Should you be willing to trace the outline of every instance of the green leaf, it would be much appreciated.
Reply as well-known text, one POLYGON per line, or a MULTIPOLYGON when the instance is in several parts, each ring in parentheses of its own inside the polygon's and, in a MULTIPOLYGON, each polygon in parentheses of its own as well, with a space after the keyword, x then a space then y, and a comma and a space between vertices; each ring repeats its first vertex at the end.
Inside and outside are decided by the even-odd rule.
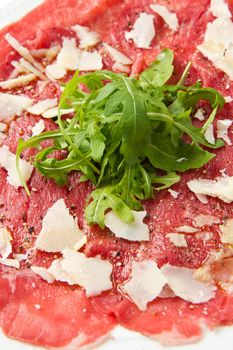
POLYGON ((112 188, 105 187, 105 188, 95 190, 92 194, 92 202, 86 207, 85 214, 88 224, 91 225, 95 223, 99 224, 100 227, 103 228, 105 227, 104 218, 105 220, 105 214, 108 209, 112 209, 124 222, 130 223, 134 221, 133 215, 130 209, 124 202, 121 198, 116 195, 112 194, 112 188))
POLYGON ((147 69, 142 72, 139 78, 141 82, 145 81, 155 86, 161 86, 165 84, 170 78, 172 74, 174 68, 172 63, 173 63, 174 56, 173 52, 169 49, 164 49, 157 57, 157 58, 147 69))
POLYGON ((157 184, 161 184, 162 186, 155 187, 156 190, 159 191, 164 189, 169 188, 180 181, 180 176, 178 175, 174 172, 170 172, 166 175, 162 176, 153 176, 152 179, 152 183, 157 184))
POLYGON ((209 144, 204 137, 205 130, 213 121, 218 111, 224 104, 224 99, 221 94, 211 88, 203 88, 200 80, 191 86, 183 86, 190 64, 185 69, 177 85, 167 85, 173 71, 173 52, 168 49, 164 49, 153 64, 137 78, 130 77, 108 71, 99 71, 81 75, 76 72, 72 79, 66 85, 60 100, 57 120, 58 130, 45 132, 26 141, 20 140, 18 146, 16 157, 16 161, 18 172, 25 189, 29 192, 26 184, 23 180, 19 167, 19 159, 25 149, 32 148, 37 149, 37 154, 31 160, 38 171, 47 178, 53 179, 58 185, 64 185, 69 181, 68 176, 71 171, 79 171, 82 175, 80 181, 90 180, 95 186, 95 190, 91 194, 91 201, 86 209, 86 219, 91 224, 97 223, 104 228, 104 216, 107 211, 112 209, 124 222, 132 222, 133 218, 131 210, 142 210, 141 200, 152 198, 156 190, 167 188, 178 182, 180 178, 176 173, 199 168, 211 160, 215 155, 207 150, 221 147, 225 144, 218 139, 215 145, 209 144), (201 128, 192 123, 192 114, 202 99, 209 102, 211 111, 208 119, 201 128), (62 118, 61 109, 74 107, 73 117, 62 118))
POLYGON ((97 123, 92 123, 88 129, 89 133, 90 141, 90 146, 92 159, 97 162, 100 162, 104 152, 105 146, 105 142, 106 138, 105 137, 101 132, 99 128, 96 124, 97 123))
POLYGON ((200 148, 193 144, 187 144, 180 140, 178 147, 175 148, 172 143, 168 138, 164 138, 162 134, 154 134, 153 140, 152 144, 146 146, 145 151, 146 156, 147 156, 154 168, 159 169, 170 172, 171 171, 179 171, 183 172, 189 169, 196 169, 202 167, 206 163, 212 159, 214 155, 200 148))

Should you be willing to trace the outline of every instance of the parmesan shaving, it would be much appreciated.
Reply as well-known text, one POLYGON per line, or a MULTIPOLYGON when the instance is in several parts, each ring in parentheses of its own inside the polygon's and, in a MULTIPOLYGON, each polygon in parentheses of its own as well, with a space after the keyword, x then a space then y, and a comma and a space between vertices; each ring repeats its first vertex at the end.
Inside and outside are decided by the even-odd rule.
POLYGON ((202 214, 198 215, 195 219, 195 224, 199 227, 208 226, 212 226, 214 224, 218 224, 220 223, 220 219, 217 217, 210 215, 205 215, 202 214))
POLYGON ((206 204, 208 203, 208 199, 206 195, 198 194, 196 194, 197 199, 201 202, 201 203, 206 204))
POLYGON ((65 282, 69 284, 69 285, 73 285, 75 284, 75 280, 72 279, 72 276, 71 276, 62 269, 62 267, 61 263, 62 259, 57 259, 55 260, 54 260, 48 270, 49 273, 54 277, 56 281, 65 282))
POLYGON ((224 119, 226 120, 218 120, 217 123, 217 137, 224 140, 228 145, 232 145, 232 143, 228 135, 228 130, 231 125, 232 125, 233 121, 228 119, 224 119))
POLYGON ((28 84, 29 82, 33 81, 36 77, 36 75, 32 73, 30 73, 28 74, 22 75, 16 78, 7 80, 5 81, 0 81, 0 87, 3 89, 11 89, 19 86, 23 86, 28 84))
POLYGON ((109 262, 96 257, 94 258, 88 258, 82 253, 76 252, 68 248, 63 251, 63 258, 61 262, 62 269, 79 285, 85 289, 87 297, 98 295, 107 290, 111 289, 112 287, 111 275, 112 271, 112 264, 109 262))
POLYGON ((56 63, 54 63, 50 65, 47 65, 45 70, 48 77, 52 79, 59 79, 63 78, 66 74, 66 69, 61 66, 60 66, 56 63))
POLYGON ((233 219, 227 219, 225 224, 220 226, 221 234, 222 232, 221 239, 222 243, 230 244, 233 245, 233 219))
POLYGON ((131 279, 123 285, 121 286, 121 290, 128 295, 141 311, 145 311, 148 303, 158 297, 166 283, 166 279, 158 268, 155 262, 151 260, 145 260, 140 262, 132 261, 132 268, 131 279))
POLYGON ((80 50, 77 48, 75 39, 68 39, 64 38, 63 40, 63 44, 62 48, 57 57, 57 63, 58 65, 66 70, 75 70, 79 68, 79 62, 80 50))
MULTIPOLYGON (((51 108, 47 110, 41 115, 45 118, 53 118, 57 116, 58 114, 58 107, 54 107, 52 108, 51 108)), ((61 115, 65 115, 71 113, 75 112, 74 111, 74 109, 72 108, 68 109, 63 109, 59 112, 61 112, 61 115)))
POLYGON ((30 63, 23 58, 20 59, 20 64, 26 69, 30 72, 34 74, 40 78, 41 80, 48 81, 48 79, 39 69, 35 67, 30 63))
POLYGON ((80 71, 92 71, 101 70, 103 67, 102 58, 100 54, 96 51, 91 52, 83 51, 82 50, 80 58, 79 67, 78 67, 80 71))
MULTIPOLYGON (((23 186, 19 177, 18 174, 16 167, 16 155, 10 152, 8 147, 4 145, 0 148, 0 166, 6 169, 7 173, 8 173, 7 180, 9 184, 13 186, 17 189, 22 186, 23 186)), ((19 167, 21 171, 21 174, 25 182, 26 182, 30 179, 33 169, 32 165, 24 160, 23 159, 19 159, 19 167)))
POLYGON ((189 233, 193 233, 198 232, 198 229, 191 226, 185 225, 184 226, 180 226, 176 228, 175 229, 176 232, 189 233))
POLYGON ((129 74, 130 72, 130 67, 122 64, 120 63, 115 62, 112 67, 113 70, 115 71, 124 73, 129 74))
POLYGON ((40 120, 39 122, 34 125, 34 127, 32 127, 32 136, 36 136, 41 134, 44 130, 45 129, 45 125, 43 120, 40 120))
POLYGON ((46 57, 47 60, 50 61, 54 58, 56 57, 59 52, 61 48, 60 45, 54 45, 47 49, 38 49, 32 50, 30 51, 31 55, 35 58, 40 58, 46 57))
POLYGON ((233 177, 225 176, 224 177, 220 177, 214 180, 203 179, 201 178, 187 182, 187 184, 190 190, 196 194, 201 195, 207 195, 212 197, 216 197, 222 200, 226 203, 231 203, 233 200, 233 177))
POLYGON ((43 267, 35 266, 31 266, 31 270, 36 274, 40 276, 41 278, 49 283, 53 283, 55 280, 54 276, 48 271, 49 270, 43 267))
POLYGON ((20 266, 20 264, 18 260, 14 259, 4 259, 0 258, 0 263, 4 265, 9 267, 13 267, 18 269, 20 266))
POLYGON ((178 19, 175 13, 171 12, 164 6, 156 4, 153 4, 149 6, 153 11, 163 18, 163 19, 171 30, 176 31, 177 31, 179 26, 178 19))
POLYGON ((130 223, 129 224, 124 222, 123 222, 112 210, 105 215, 105 224, 115 235, 117 237, 126 239, 130 241, 148 241, 149 239, 149 229, 148 227, 143 221, 147 213, 146 211, 136 212, 137 211, 132 211, 132 213, 134 217, 134 222, 130 223))
POLYGON ((168 191, 171 195, 173 198, 177 199, 179 194, 180 193, 176 191, 171 189, 168 189, 168 191))
POLYGON ((27 61, 33 65, 41 71, 43 71, 43 66, 36 61, 31 54, 29 50, 20 44, 17 39, 13 37, 10 33, 7 33, 5 36, 6 41, 10 44, 9 45, 13 47, 19 54, 21 56, 27 61))
POLYGON ((215 140, 214 131, 213 124, 210 124, 206 130, 204 134, 205 139, 209 142, 209 143, 214 145, 215 144, 215 140))
POLYGON ((221 70, 227 74, 232 81, 233 78, 233 68, 232 64, 233 58, 233 40, 232 36, 233 28, 233 23, 230 18, 223 18, 221 17, 208 24, 203 43, 197 47, 199 51, 213 63, 215 67, 221 70))
POLYGON ((169 264, 165 264, 161 269, 162 274, 163 274, 167 281, 168 285, 173 291, 176 295, 184 300, 197 304, 204 303, 208 301, 213 298, 214 298, 216 289, 215 287, 209 284, 201 282, 195 279, 193 275, 196 270, 191 269, 184 267, 179 267, 173 266, 169 264))
POLYGON ((15 115, 17 115, 23 111, 31 106, 33 102, 34 101, 29 98, 24 96, 15 95, 6 93, 0 93, 0 121, 3 121, 8 122, 12 120, 15 115))
POLYGON ((131 59, 130 59, 126 56, 111 46, 106 43, 103 43, 103 47, 107 50, 110 55, 115 62, 120 63, 123 65, 131 65, 133 63, 131 59))
POLYGON ((85 49, 96 45, 99 41, 100 43, 100 37, 98 33, 94 31, 92 31, 87 27, 79 25, 76 25, 71 28, 76 32, 76 33, 80 40, 79 46, 81 49, 85 49))
POLYGON ((48 252, 60 252, 67 248, 74 248, 77 243, 83 240, 84 233, 79 229, 76 222, 69 212, 68 208, 67 208, 63 199, 60 199, 55 202, 53 206, 49 208, 42 222, 42 229, 36 241, 35 246, 37 249, 48 252))
POLYGON ((169 233, 165 235, 169 238, 169 240, 175 245, 173 246, 180 247, 186 247, 188 246, 185 238, 185 235, 177 233, 169 233))
POLYGON ((47 99, 40 101, 33 105, 28 108, 27 111, 32 114, 36 115, 40 115, 42 114, 49 109, 54 107, 57 106, 58 102, 57 98, 52 98, 54 99, 47 99))
POLYGON ((3 260, 7 259, 8 257, 12 252, 12 244, 11 246, 12 237, 10 233, 7 229, 6 227, 2 227, 4 228, 0 228, 0 254, 3 260))
POLYGON ((18 262, 20 262, 26 260, 27 260, 28 256, 28 254, 13 254, 14 259, 18 260, 18 262))
POLYGON ((204 115, 205 112, 203 108, 199 108, 194 115, 195 118, 201 121, 204 121, 205 117, 205 113, 204 115))
POLYGON ((12 60, 14 61, 11 61, 11 65, 16 69, 18 73, 27 73, 29 72, 28 69, 25 68, 20 62, 16 61, 12 60))
POLYGON ((75 39, 68 39, 64 38, 63 41, 63 45, 61 49, 61 50, 57 56, 57 58, 56 62, 46 67, 46 72, 47 76, 51 77, 54 79, 60 79, 66 75, 66 71, 69 70, 75 70, 79 69, 79 63, 81 51, 77 48, 75 39))
POLYGON ((125 37, 127 41, 131 39, 132 39, 138 48, 150 49, 150 45, 155 35, 154 18, 154 16, 146 13, 142 12, 134 23, 132 31, 128 32, 125 32, 125 37))
POLYGON ((231 13, 225 0, 211 0, 210 6, 210 10, 213 14, 215 17, 226 18, 231 18, 231 13))

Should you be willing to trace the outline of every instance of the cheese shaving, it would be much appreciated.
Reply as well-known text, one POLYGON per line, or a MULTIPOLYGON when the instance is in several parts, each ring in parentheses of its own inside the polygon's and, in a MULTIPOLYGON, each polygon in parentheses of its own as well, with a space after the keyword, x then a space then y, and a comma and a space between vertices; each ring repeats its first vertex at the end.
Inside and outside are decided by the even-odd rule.
POLYGON ((6 227, 2 227, 4 228, 0 228, 0 254, 3 260, 7 259, 8 257, 12 252, 12 244, 11 246, 12 237, 10 233, 7 229, 6 227))
POLYGON ((0 258, 0 263, 6 266, 16 268, 18 269, 20 266, 20 264, 18 260, 14 259, 4 259, 0 258))
POLYGON ((216 287, 206 283, 201 282, 195 279, 193 275, 196 270, 183 267, 179 267, 173 266, 169 264, 165 264, 161 269, 162 274, 166 278, 168 285, 173 291, 176 295, 184 300, 197 304, 204 303, 215 297, 216 287))
POLYGON ((54 63, 50 65, 47 65, 45 70, 48 77, 52 79, 59 79, 63 78, 66 74, 66 69, 61 66, 60 66, 56 63, 54 63))
POLYGON ((204 134, 205 139, 209 142, 209 143, 214 145, 215 144, 215 140, 214 131, 213 124, 210 124, 206 130, 204 134))
POLYGON ((194 115, 195 118, 201 121, 204 121, 205 117, 205 113, 204 115, 205 112, 203 108, 199 108, 194 115))
POLYGON ((36 274, 40 276, 41 278, 49 283, 53 283, 55 280, 54 276, 48 271, 49 270, 43 267, 35 266, 31 266, 31 270, 36 274))
POLYGON ((61 49, 61 50, 57 56, 57 58, 56 62, 46 67, 46 74, 50 77, 54 78, 55 79, 60 79, 65 76, 67 70, 77 70, 79 67, 79 62, 81 51, 77 48, 75 39, 70 39, 64 38, 63 41, 63 45, 61 49))
POLYGON ((215 17, 224 18, 231 18, 231 13, 225 0, 211 0, 210 6, 210 10, 213 14, 215 17))
MULTIPOLYGON (((17 189, 22 186, 22 184, 17 172, 16 165, 16 155, 10 152, 8 147, 4 145, 4 146, 0 147, 0 166, 4 168, 7 172, 8 174, 7 179, 8 183, 17 189)), ((21 172, 21 174, 25 182, 26 182, 30 179, 33 169, 32 165, 21 158, 19 161, 19 165, 21 172)))
POLYGON ((41 134, 44 130, 45 129, 45 125, 43 120, 40 120, 39 122, 35 124, 32 128, 32 136, 36 136, 41 134))
POLYGON ((221 70, 227 74, 232 81, 233 79, 233 69, 232 65, 233 57, 233 40, 232 36, 233 28, 233 23, 230 18, 223 18, 221 17, 208 24, 203 43, 197 47, 199 51, 213 63, 215 67, 221 70))
POLYGON ((13 37, 10 33, 8 33, 5 35, 5 39, 9 44, 9 45, 13 47, 19 54, 21 56, 27 61, 33 65, 41 71, 43 71, 43 66, 34 59, 29 50, 19 43, 17 39, 13 37))
POLYGON ((184 226, 180 226, 176 228, 175 229, 176 232, 189 233, 193 233, 198 232, 198 229, 191 226, 185 225, 184 226))
POLYGON ((213 180, 203 179, 201 178, 187 182, 187 184, 190 190, 196 194, 201 195, 207 195, 212 197, 216 197, 220 199, 226 203, 231 203, 233 200, 233 177, 225 176, 224 177, 220 177, 213 180))
POLYGON ((158 268, 155 262, 151 260, 145 260, 140 262, 132 261, 132 268, 131 279, 123 285, 121 286, 121 290, 128 295, 141 311, 145 311, 147 308, 147 304, 151 301, 158 297, 166 283, 166 279, 158 268))
POLYGON ((143 220, 147 214, 147 212, 145 211, 138 212, 134 211, 132 211, 132 213, 134 217, 134 222, 129 224, 124 222, 112 211, 109 211, 105 216, 105 224, 115 235, 117 237, 126 239, 130 241, 148 241, 149 239, 149 229, 147 225, 143 222, 143 220))
POLYGON ((49 273, 54 277, 56 281, 65 282, 69 284, 70 285, 75 285, 75 280, 73 280, 71 276, 62 269, 62 267, 61 263, 62 259, 57 259, 55 260, 54 260, 48 270, 49 273))
POLYGON ((179 194, 180 193, 176 191, 171 189, 168 189, 168 191, 171 195, 173 198, 177 199, 179 194))
POLYGON ((37 249, 48 252, 60 252, 68 247, 73 249, 78 242, 83 239, 84 233, 79 229, 77 224, 73 217, 70 214, 68 208, 67 208, 63 199, 58 199, 48 210, 42 222, 42 229, 36 241, 35 246, 37 249))
POLYGON ((150 49, 150 45, 155 35, 154 18, 154 16, 146 13, 142 12, 134 23, 132 31, 128 32, 125 32, 125 37, 127 41, 131 39, 131 41, 132 39, 138 48, 150 49))
POLYGON ((79 67, 78 67, 80 71, 93 71, 100 70, 103 68, 102 57, 97 51, 90 52, 84 51, 82 51, 81 54, 80 58, 79 67))
POLYGON ((233 245, 233 219, 231 218, 232 219, 227 219, 224 225, 220 225, 220 229, 222 234, 221 236, 221 239, 222 243, 229 244, 233 245))
POLYGON ((47 49, 38 49, 32 50, 30 51, 31 55, 35 58, 37 58, 42 59, 40 58, 46 57, 47 61, 51 61, 52 59, 56 57, 59 52, 61 48, 60 45, 54 45, 47 49))
POLYGON ((81 49, 85 49, 96 45, 99 41, 100 43, 100 37, 98 33, 94 31, 92 31, 87 27, 79 25, 76 25, 71 28, 76 32, 76 33, 80 40, 79 46, 81 49))
POLYGON ((16 78, 7 80, 5 81, 0 81, 0 87, 3 89, 11 89, 19 86, 23 86, 28 84, 29 82, 33 81, 36 77, 36 75, 32 73, 28 74, 22 75, 16 78))
MULTIPOLYGON (((43 117, 47 119, 56 117, 58 114, 58 107, 55 107, 51 108, 47 110, 43 113, 42 114, 43 117)), ((67 115, 65 114, 73 113, 74 111, 74 109, 72 108, 68 109, 63 109, 59 112, 61 112, 61 115, 67 115)))
POLYGON ((180 247, 186 247, 188 246, 185 238, 185 235, 177 233, 169 233, 165 235, 169 238, 169 240, 175 245, 173 246, 180 247))
POLYGON ((218 224, 220 223, 220 219, 218 217, 210 215, 206 215, 200 214, 195 219, 195 224, 199 227, 208 226, 212 226, 214 224, 218 224))
POLYGON ((206 195, 198 194, 197 193, 195 194, 197 198, 201 203, 206 204, 208 203, 208 199, 206 195))
POLYGON ((124 73, 129 74, 131 70, 129 66, 124 65, 120 63, 115 62, 112 67, 113 71, 121 72, 124 73))
POLYGON ((14 117, 23 111, 31 106, 33 102, 34 101, 25 96, 22 96, 5 93, 0 93, 0 121, 4 121, 7 122, 11 121, 14 117))
POLYGON ((118 63, 121 63, 123 65, 131 65, 133 63, 131 59, 126 56, 119 51, 114 48, 106 43, 103 43, 103 47, 105 48, 112 58, 112 59, 118 63))
POLYGON ((217 137, 224 140, 228 145, 232 145, 232 143, 228 135, 228 130, 231 125, 232 125, 233 121, 229 119, 224 119, 226 120, 218 120, 217 123, 217 137))
POLYGON ((171 12, 164 6, 156 4, 153 4, 149 6, 153 11, 163 18, 163 19, 171 30, 176 31, 178 30, 179 25, 177 16, 175 13, 171 12))
POLYGON ((107 290, 111 289, 112 287, 111 275, 112 271, 112 264, 109 262, 96 257, 94 258, 88 258, 82 253, 76 252, 68 248, 63 251, 63 258, 61 261, 62 270, 66 272, 75 282, 77 284, 84 288, 86 292, 87 297, 98 295, 107 290))
POLYGON ((48 81, 48 79, 39 69, 35 67, 30 63, 23 58, 20 59, 20 64, 26 69, 30 72, 34 74, 40 78, 41 80, 48 81))
POLYGON ((33 105, 28 108, 27 111, 32 114, 37 115, 41 115, 46 111, 49 109, 54 107, 57 106, 58 102, 57 98, 52 98, 54 99, 47 99, 40 101, 33 105))
MULTIPOLYGON (((16 69, 18 73, 27 73, 29 72, 28 69, 23 66, 20 62, 13 60, 12 62, 11 60, 11 65, 16 69)), ((12 74, 11 72, 11 76, 12 78, 12 74)))

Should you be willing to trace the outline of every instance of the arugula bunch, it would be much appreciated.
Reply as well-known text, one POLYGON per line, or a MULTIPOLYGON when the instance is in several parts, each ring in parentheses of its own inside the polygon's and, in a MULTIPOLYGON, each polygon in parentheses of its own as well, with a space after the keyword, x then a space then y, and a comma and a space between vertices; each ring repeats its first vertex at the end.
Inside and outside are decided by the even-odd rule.
POLYGON ((200 81, 191 86, 185 86, 184 81, 190 65, 188 65, 177 85, 166 84, 173 72, 173 52, 166 48, 160 54, 152 65, 137 77, 126 77, 125 75, 103 70, 81 76, 77 71, 66 86, 60 98, 59 109, 57 120, 59 130, 45 132, 26 141, 19 140, 17 152, 17 167, 23 183, 28 192, 27 187, 21 176, 19 166, 19 157, 26 148, 38 148, 38 152, 32 160, 34 166, 45 177, 54 179, 58 185, 66 185, 68 173, 75 170, 82 173, 82 181, 90 180, 95 186, 85 212, 87 221, 90 225, 96 223, 104 228, 104 213, 111 208, 124 222, 133 222, 133 217, 131 209, 140 210, 142 206, 140 201, 145 199, 152 198, 154 190, 159 190, 170 187, 181 179, 176 172, 184 172, 190 169, 200 168, 215 156, 202 146, 214 149, 223 146, 223 142, 218 139, 215 145, 209 144, 203 134, 214 118, 218 109, 224 105, 224 98, 215 90, 211 88, 203 88, 200 81), (208 100, 212 108, 212 112, 204 125, 200 128, 193 125, 191 116, 200 100, 208 100), (61 110, 71 108, 75 110, 73 117, 69 118, 61 118, 61 110), (60 160, 54 156, 54 151, 66 151, 66 157, 60 160), (41 149, 41 142, 49 139, 53 141, 51 147, 41 149))

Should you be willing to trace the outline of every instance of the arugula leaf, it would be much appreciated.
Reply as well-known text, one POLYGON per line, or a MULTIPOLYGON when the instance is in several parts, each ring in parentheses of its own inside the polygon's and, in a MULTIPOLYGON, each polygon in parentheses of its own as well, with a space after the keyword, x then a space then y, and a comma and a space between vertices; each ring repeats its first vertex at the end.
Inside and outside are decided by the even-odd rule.
POLYGON ((180 176, 178 175, 174 172, 171 172, 166 175, 162 176, 156 176, 156 175, 152 177, 152 183, 155 184, 162 184, 162 186, 156 187, 154 188, 158 191, 168 188, 177 183, 180 181, 180 176))
POLYGON ((37 149, 37 153, 32 159, 34 166, 42 175, 55 181, 59 185, 65 185, 69 180, 69 173, 74 170, 82 173, 81 181, 90 180, 95 186, 95 190, 91 193, 85 213, 88 224, 96 223, 104 228, 104 218, 107 211, 111 209, 124 221, 129 223, 133 221, 132 209, 139 211, 142 207, 141 201, 152 197, 159 191, 168 188, 180 180, 180 175, 176 173, 199 168, 211 160, 216 154, 209 151, 224 146, 223 141, 217 140, 215 145, 209 144, 204 135, 206 129, 213 121, 219 109, 223 107, 225 101, 221 94, 212 88, 203 88, 200 80, 191 86, 183 85, 190 66, 189 62, 176 86, 167 84, 173 72, 173 52, 166 48, 149 67, 138 77, 128 77, 124 75, 108 71, 101 71, 80 75, 77 71, 71 80, 66 85, 60 99, 58 116, 56 121, 60 129, 45 132, 28 140, 19 140, 16 158, 17 169, 22 183, 29 194, 27 186, 22 177, 19 167, 19 160, 22 153, 28 148, 37 149), (208 119, 200 128, 193 124, 192 115, 201 100, 207 100, 212 110, 208 119), (73 118, 61 117, 61 109, 74 108, 73 118))
POLYGON ((172 75, 173 71, 174 68, 172 63, 173 63, 174 56, 173 52, 169 49, 164 49, 157 57, 157 59, 145 70, 141 74, 139 78, 139 79, 143 84, 144 80, 152 85, 157 86, 162 86, 169 80, 172 75))
POLYGON ((91 225, 95 223, 100 224, 98 225, 102 228, 106 227, 104 222, 106 210, 111 209, 124 221, 128 223, 133 222, 134 218, 132 213, 130 209, 124 202, 121 198, 117 196, 112 193, 113 189, 110 187, 106 187, 104 188, 95 190, 92 194, 93 201, 87 206, 85 212, 87 223, 91 225))

